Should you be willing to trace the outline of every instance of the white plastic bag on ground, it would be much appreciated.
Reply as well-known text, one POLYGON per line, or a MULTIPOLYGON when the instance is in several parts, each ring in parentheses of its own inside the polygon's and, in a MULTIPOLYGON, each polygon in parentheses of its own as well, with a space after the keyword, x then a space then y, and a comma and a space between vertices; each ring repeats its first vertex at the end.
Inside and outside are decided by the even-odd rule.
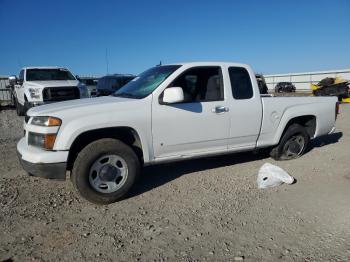
POLYGON ((266 188, 278 186, 284 183, 291 184, 294 182, 294 178, 281 168, 277 166, 273 165, 269 163, 265 163, 260 169, 259 171, 257 180, 258 188, 266 188))

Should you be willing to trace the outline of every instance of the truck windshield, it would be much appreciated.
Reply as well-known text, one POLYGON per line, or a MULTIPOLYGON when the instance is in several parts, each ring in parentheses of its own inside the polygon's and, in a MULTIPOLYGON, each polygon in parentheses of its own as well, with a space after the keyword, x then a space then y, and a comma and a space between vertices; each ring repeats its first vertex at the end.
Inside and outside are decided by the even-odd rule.
POLYGON ((168 65, 164 66, 160 66, 154 67, 142 73, 113 94, 112 96, 133 98, 140 99, 145 97, 152 93, 164 80, 176 70, 181 66, 179 65, 168 65))
POLYGON ((26 74, 26 81, 41 81, 60 80, 76 80, 75 77, 66 69, 60 68, 58 69, 27 69, 26 74))

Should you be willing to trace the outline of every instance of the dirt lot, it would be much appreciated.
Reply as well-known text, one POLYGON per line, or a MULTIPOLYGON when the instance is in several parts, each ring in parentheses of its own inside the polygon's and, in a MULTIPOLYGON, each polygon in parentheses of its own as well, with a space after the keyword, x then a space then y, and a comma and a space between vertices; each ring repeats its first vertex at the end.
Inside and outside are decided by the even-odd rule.
POLYGON ((20 166, 16 154, 16 143, 23 133, 22 120, 16 116, 13 110, 0 111, 0 260, 25 261, 204 261, 230 261, 238 260, 251 261, 350 261, 350 164, 349 159, 350 137, 350 105, 342 105, 335 134, 312 142, 311 151, 301 158, 293 161, 276 162, 262 154, 255 155, 251 153, 224 156, 151 167, 147 168, 129 198, 109 206, 96 206, 79 198, 68 179, 64 182, 50 181, 27 176, 20 166), (258 169, 267 161, 283 168, 297 179, 297 183, 264 190, 257 189, 256 180, 258 169))

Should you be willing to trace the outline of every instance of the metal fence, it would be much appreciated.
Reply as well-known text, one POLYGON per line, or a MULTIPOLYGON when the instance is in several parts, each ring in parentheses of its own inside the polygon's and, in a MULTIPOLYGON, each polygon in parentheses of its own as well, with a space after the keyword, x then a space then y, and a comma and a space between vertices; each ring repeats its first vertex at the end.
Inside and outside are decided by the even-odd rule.
POLYGON ((8 77, 4 76, 0 76, 0 104, 10 104, 12 100, 11 98, 12 94, 11 93, 11 89, 7 86, 9 86, 8 77))
POLYGON ((311 92, 310 84, 315 84, 327 77, 342 77, 343 79, 350 80, 350 69, 344 69, 342 70, 316 71, 314 72, 292 73, 284 74, 264 75, 265 80, 269 90, 274 90, 275 86, 280 82, 292 82, 295 86, 297 91, 307 91, 311 92))

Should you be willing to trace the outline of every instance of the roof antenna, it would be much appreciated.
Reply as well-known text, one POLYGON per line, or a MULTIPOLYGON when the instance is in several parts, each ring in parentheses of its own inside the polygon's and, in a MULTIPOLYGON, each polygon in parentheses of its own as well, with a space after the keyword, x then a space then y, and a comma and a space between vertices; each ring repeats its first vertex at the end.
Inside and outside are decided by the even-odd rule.
POLYGON ((162 65, 162 61, 160 60, 159 64, 156 66, 161 66, 162 65))

